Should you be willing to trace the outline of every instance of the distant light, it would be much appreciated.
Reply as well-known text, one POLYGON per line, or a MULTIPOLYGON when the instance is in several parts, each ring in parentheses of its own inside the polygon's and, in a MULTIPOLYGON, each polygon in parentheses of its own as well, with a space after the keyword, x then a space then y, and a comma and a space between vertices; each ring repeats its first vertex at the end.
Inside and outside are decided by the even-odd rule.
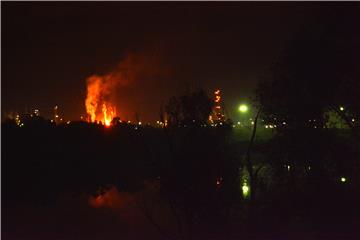
POLYGON ((268 127, 268 125, 265 125, 266 130, 268 127))
POLYGON ((238 125, 240 125, 240 122, 237 122, 238 125))
POLYGON ((142 122, 141 121, 137 124, 142 125, 142 122))
POLYGON ((251 124, 254 125, 254 121, 252 121, 251 124))
POLYGON ((241 104, 239 107, 239 111, 243 113, 247 112, 248 110, 248 106, 244 104, 241 104))
POLYGON ((355 122, 355 119, 353 117, 352 122, 355 122))
POLYGON ((242 186, 242 193, 244 198, 248 198, 249 197, 250 189, 246 182, 244 182, 242 186))
POLYGON ((340 111, 344 111, 344 107, 340 106, 339 110, 340 108, 340 111))
POLYGON ((71 121, 67 121, 67 124, 70 124, 71 121))
POLYGON ((289 165, 287 165, 287 170, 290 171, 291 166, 289 165))
POLYGON ((286 122, 281 123, 284 125, 286 125, 286 122))
POLYGON ((348 180, 344 177, 341 177, 340 181, 344 183, 348 180))

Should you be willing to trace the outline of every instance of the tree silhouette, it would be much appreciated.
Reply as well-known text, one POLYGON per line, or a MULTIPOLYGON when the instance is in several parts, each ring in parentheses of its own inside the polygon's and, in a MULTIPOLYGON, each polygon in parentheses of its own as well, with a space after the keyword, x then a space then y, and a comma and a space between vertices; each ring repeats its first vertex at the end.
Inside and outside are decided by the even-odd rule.
POLYGON ((168 116, 169 125, 174 126, 183 125, 187 125, 189 126, 205 124, 207 121, 212 109, 213 103, 211 99, 207 95, 204 90, 201 89, 196 91, 185 94, 179 97, 171 97, 168 102, 165 108, 168 116))

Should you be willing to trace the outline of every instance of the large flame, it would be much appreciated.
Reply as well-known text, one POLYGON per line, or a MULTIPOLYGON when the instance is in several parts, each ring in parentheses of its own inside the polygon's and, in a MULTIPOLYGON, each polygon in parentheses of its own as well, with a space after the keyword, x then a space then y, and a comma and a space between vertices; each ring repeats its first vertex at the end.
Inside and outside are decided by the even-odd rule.
MULTIPOLYGON (((137 82, 136 81, 140 79, 146 79, 150 77, 161 76, 168 73, 159 67, 159 61, 156 54, 144 54, 146 53, 139 54, 133 53, 135 54, 127 54, 122 61, 121 61, 110 71, 102 75, 93 75, 87 78, 87 94, 85 102, 86 111, 88 115, 88 121, 93 122, 102 122, 105 126, 109 126, 113 118, 117 116, 119 108, 115 108, 114 100, 119 98, 116 95, 125 90, 124 87, 137 82)), ((121 114, 125 114, 123 108, 121 114)))
POLYGON ((115 107, 108 106, 104 103, 103 102, 102 111, 103 115, 103 119, 105 126, 110 126, 112 120, 115 116, 116 112, 115 107))
POLYGON ((102 122, 106 126, 110 126, 112 120, 116 115, 116 109, 114 105, 110 102, 105 99, 110 95, 112 89, 116 83, 116 79, 114 79, 110 76, 100 76, 94 75, 89 77, 87 81, 87 97, 85 101, 86 110, 89 116, 91 122, 102 122))

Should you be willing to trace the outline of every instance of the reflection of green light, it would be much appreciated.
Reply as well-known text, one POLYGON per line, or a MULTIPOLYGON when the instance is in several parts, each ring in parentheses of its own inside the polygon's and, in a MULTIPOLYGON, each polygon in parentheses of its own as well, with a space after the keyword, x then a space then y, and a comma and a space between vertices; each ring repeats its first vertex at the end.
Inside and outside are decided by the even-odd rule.
POLYGON ((248 109, 247 105, 243 104, 242 103, 239 107, 239 111, 243 113, 244 113, 248 111, 248 109))
POLYGON ((340 181, 341 179, 341 182, 345 183, 343 182, 346 182, 346 178, 345 177, 341 177, 340 181))
POLYGON ((246 182, 244 182, 242 188, 242 193, 244 198, 247 198, 249 196, 250 188, 248 187, 246 182))
POLYGON ((340 109, 340 111, 344 111, 344 107, 341 106, 340 109))

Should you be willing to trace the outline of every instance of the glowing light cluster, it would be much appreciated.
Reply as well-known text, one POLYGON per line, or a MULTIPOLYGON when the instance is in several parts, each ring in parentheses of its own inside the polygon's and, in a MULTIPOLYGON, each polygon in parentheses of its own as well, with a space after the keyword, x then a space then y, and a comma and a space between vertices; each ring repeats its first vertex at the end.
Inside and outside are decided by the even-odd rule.
POLYGON ((215 97, 214 102, 215 103, 211 114, 209 117, 209 122, 212 124, 216 122, 221 122, 225 121, 226 117, 221 105, 222 105, 221 91, 218 89, 214 91, 214 93, 215 97))

